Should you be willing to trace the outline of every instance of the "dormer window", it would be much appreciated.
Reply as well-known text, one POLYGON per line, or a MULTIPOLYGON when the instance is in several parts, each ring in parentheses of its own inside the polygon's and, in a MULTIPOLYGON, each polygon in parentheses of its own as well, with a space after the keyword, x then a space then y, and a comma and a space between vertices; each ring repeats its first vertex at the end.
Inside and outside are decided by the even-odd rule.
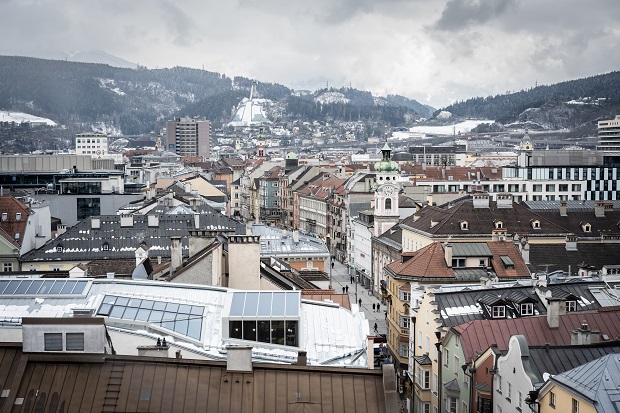
POLYGON ((508 256, 500 256, 500 258, 506 270, 507 269, 513 269, 515 268, 513 260, 508 256))
POLYGON ((1 219, 2 221, 6 221, 8 218, 8 213, 4 212, 3 211, 1 219))
POLYGON ((540 221, 538 220, 534 220, 530 223, 532 224, 532 228, 535 229, 539 229, 541 228, 540 221))
POLYGON ((452 268, 465 268, 466 266, 466 259, 464 258, 453 258, 452 261, 452 268))
POLYGON ((468 222, 466 221, 460 221, 460 226, 461 230, 468 230, 469 228, 468 222))
POLYGON ((505 306, 503 305, 497 305, 492 307, 492 317, 495 318, 505 318, 505 306))
POLYGON ((524 303, 520 305, 520 311, 522 316, 530 316, 534 314, 534 308, 533 303, 524 303))
POLYGON ((110 247, 109 249, 109 245, 107 242, 102 245, 102 250, 105 251, 109 251, 110 247))
POLYGON ((497 229, 503 229, 503 222, 501 221, 495 221, 494 224, 494 228, 497 229))
POLYGON ((566 312, 576 312, 577 310, 577 302, 573 300, 568 300, 570 301, 566 301, 566 312))
POLYGON ((17 214, 16 212, 16 221, 20 221, 22 217, 22 213, 18 212, 17 214))
POLYGON ((581 225, 583 232, 591 233, 591 224, 585 222, 581 224, 581 225))

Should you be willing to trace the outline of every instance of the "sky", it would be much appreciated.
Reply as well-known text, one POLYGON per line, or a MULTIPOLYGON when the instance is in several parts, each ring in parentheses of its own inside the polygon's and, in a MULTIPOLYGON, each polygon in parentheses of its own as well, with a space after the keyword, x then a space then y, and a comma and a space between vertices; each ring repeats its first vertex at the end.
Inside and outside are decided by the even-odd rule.
POLYGON ((59 56, 78 50, 99 50, 150 68, 185 66, 283 84, 295 89, 350 86, 380 95, 399 94, 438 108, 460 99, 503 93, 620 70, 620 2, 616 0, 218 0, 0 0, 1 14, 0 54, 42 57, 59 56))

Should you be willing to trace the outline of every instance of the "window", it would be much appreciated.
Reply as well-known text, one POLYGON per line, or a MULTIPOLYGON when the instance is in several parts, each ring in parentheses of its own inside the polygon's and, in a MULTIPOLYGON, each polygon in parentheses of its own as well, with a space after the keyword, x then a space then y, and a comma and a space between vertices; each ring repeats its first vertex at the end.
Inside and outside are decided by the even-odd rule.
POLYGON ((430 371, 426 370, 419 369, 418 372, 418 382, 419 386, 423 389, 430 389, 430 371))
POLYGON ((517 403, 519 409, 522 409, 522 405, 523 397, 522 393, 519 390, 518 394, 517 403))
POLYGON ((8 213, 4 212, 2 214, 2 221, 6 221, 8 218, 8 213))
POLYGON ((422 331, 420 330, 418 330, 418 347, 421 348, 422 348, 422 331))
POLYGON ((16 221, 20 221, 22 217, 22 213, 18 212, 17 214, 16 212, 16 221))
POLYGON ((444 363, 445 367, 449 367, 450 353, 448 349, 445 349, 445 356, 444 363))
POLYGON ((538 184, 534 185, 533 186, 533 192, 542 192, 542 185, 538 184))
POLYGON ((61 253, 63 252, 63 247, 61 246, 57 246, 56 248, 56 252, 61 253))
POLYGON ((539 220, 535 220, 533 221, 532 222, 532 228, 535 229, 539 229, 541 228, 540 223, 540 221, 539 220))
POLYGON ((391 211, 392 207, 392 202, 391 198, 386 198, 385 201, 385 210, 387 211, 391 211))
POLYGON ((554 192, 555 190, 555 185, 553 184, 547 184, 546 187, 546 191, 549 192, 554 192))
POLYGON ((410 326, 410 318, 407 316, 399 316, 399 326, 402 328, 408 329, 410 326))
POLYGON ((453 258, 452 261, 452 268, 465 268, 466 264, 466 259, 464 258, 453 258))
POLYGON ((484 259, 480 259, 479 262, 479 266, 482 267, 486 267, 486 260, 484 259))
POLYGON ((13 263, 9 263, 5 262, 4 264, 3 262, 3 272, 11 272, 13 269, 13 263))
POLYGON ((498 385, 497 390, 501 395, 502 391, 502 379, 501 375, 497 375, 498 385))
POLYGON ((493 306, 492 309, 492 317, 495 318, 504 318, 505 316, 505 306, 501 305, 499 306, 493 306))
POLYGON ((581 191, 581 184, 573 184, 572 187, 572 191, 581 191))
POLYGON ((410 302, 411 297, 411 293, 410 292, 402 291, 400 293, 400 298, 399 296, 400 301, 406 302, 410 302))
POLYGON ((510 402, 511 402, 512 394, 512 386, 511 382, 508 382, 507 385, 507 395, 506 399, 510 402))
POLYGON ((431 409, 430 410, 431 406, 430 403, 423 403, 422 406, 421 412, 424 413, 430 413, 431 409))
POLYGON ((409 358, 408 343, 399 343, 399 349, 398 347, 399 356, 405 358, 409 358))
POLYGON ((455 356, 454 357, 454 362, 453 369, 454 375, 458 377, 459 372, 460 368, 460 361, 459 357, 455 356))
POLYGON ((528 316, 533 315, 534 311, 533 310, 533 303, 523 303, 525 304, 521 304, 520 309, 521 307, 521 315, 524 316, 528 316))
POLYGON ((84 333, 66 333, 66 351, 84 351, 84 333))
POLYGON ((555 408, 556 404, 556 394, 554 392, 550 392, 549 404, 550 406, 555 408))
POLYGON ((566 301, 566 312, 573 312, 577 311, 577 305, 576 301, 566 301))
POLYGON ((588 223, 583 223, 582 226, 582 230, 585 232, 591 232, 591 225, 588 223))
POLYGON ((494 224, 495 229, 502 229, 503 227, 503 222, 501 221, 495 221, 494 224))
POLYGON ((438 374, 436 373, 434 373, 433 378, 433 383, 432 392, 436 394, 437 394, 438 388, 438 374))
POLYGON ((568 192, 568 184, 559 184, 559 191, 562 192, 568 192))
POLYGON ((452 413, 457 413, 457 407, 458 399, 455 397, 448 397, 447 408, 447 412, 452 413))
POLYGON ((77 198, 77 220, 83 220, 91 216, 98 216, 101 214, 100 209, 100 198, 77 198))
POLYGON ((466 221, 462 221, 461 220, 460 225, 461 230, 468 230, 468 222, 466 221))
POLYGON ((575 399, 572 399, 572 413, 579 413, 579 401, 575 399))
POLYGON ((109 245, 107 242, 102 245, 102 250, 105 251, 109 251, 109 245))
POLYGON ((62 351, 63 349, 62 333, 44 333, 44 351, 62 351))

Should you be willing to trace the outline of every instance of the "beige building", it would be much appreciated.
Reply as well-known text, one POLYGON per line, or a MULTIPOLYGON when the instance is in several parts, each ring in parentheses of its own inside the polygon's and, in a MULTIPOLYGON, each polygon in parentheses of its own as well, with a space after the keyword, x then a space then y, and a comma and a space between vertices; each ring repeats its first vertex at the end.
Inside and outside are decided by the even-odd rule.
POLYGON ((205 159, 209 159, 211 154, 211 123, 208 121, 203 121, 190 118, 177 118, 172 121, 167 122, 166 127, 167 150, 175 153, 181 156, 201 156, 205 159))

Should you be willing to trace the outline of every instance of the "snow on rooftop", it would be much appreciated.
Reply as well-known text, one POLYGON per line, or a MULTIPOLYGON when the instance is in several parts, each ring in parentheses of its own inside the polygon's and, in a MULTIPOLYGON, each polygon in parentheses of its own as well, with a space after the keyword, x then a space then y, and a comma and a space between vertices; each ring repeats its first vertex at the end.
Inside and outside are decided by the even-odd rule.
POLYGON ((25 113, 20 112, 4 111, 0 111, 0 122, 14 122, 19 124, 22 123, 44 123, 49 126, 56 126, 57 124, 53 121, 47 118, 39 117, 25 113))
POLYGON ((472 129, 481 124, 491 124, 495 122, 492 120, 466 120, 455 124, 440 126, 414 126, 409 129, 410 132, 415 132, 427 134, 438 135, 445 135, 462 134, 470 132, 472 129))

